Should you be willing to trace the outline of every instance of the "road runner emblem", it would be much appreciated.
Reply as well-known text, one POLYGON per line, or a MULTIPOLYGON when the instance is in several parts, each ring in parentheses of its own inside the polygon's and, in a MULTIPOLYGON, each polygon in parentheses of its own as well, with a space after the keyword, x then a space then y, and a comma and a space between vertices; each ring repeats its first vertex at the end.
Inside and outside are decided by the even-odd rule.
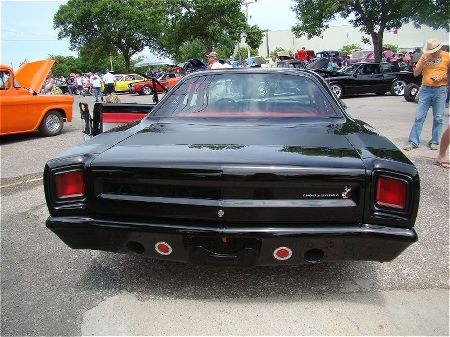
POLYGON ((345 185, 344 192, 342 192, 342 198, 345 199, 349 199, 350 197, 351 188, 350 188, 346 186, 345 185))
POLYGON ((224 211, 223 210, 219 210, 218 213, 218 217, 221 218, 223 217, 224 213, 224 211))

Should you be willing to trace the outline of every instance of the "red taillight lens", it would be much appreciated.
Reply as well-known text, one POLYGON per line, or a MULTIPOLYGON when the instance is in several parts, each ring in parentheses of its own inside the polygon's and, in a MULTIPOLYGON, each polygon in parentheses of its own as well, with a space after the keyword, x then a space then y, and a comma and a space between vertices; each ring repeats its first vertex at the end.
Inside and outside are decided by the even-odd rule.
POLYGON ((78 171, 73 171, 56 174, 55 176, 56 198, 61 199, 75 197, 80 197, 84 196, 85 191, 84 186, 84 176, 82 170, 76 170, 78 171))
POLYGON ((407 200, 407 182, 393 178, 383 177, 379 177, 377 181, 377 185, 375 203, 380 206, 389 207, 399 209, 405 209, 407 200))

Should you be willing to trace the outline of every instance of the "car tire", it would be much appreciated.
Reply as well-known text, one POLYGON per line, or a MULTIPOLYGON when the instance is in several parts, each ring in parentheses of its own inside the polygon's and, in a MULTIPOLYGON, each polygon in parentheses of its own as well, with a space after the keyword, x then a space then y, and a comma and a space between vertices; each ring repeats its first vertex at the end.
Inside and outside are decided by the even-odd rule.
POLYGON ((46 114, 42 120, 39 129, 40 133, 44 136, 51 137, 51 136, 55 136, 61 133, 62 131, 64 122, 62 116, 60 112, 53 110, 49 110, 46 114))
POLYGON ((145 95, 149 95, 153 94, 153 92, 152 88, 148 87, 149 86, 144 86, 142 89, 141 93, 145 95))
POLYGON ((409 102, 414 102, 417 95, 419 91, 420 87, 420 86, 414 83, 411 83, 407 85, 405 89, 404 96, 405 100, 409 102))
POLYGON ((391 94, 397 96, 403 96, 405 91, 406 85, 407 85, 405 81, 401 80, 396 80, 392 83, 391 88, 391 94))
POLYGON ((331 84, 331 89, 336 96, 337 98, 341 98, 343 95, 343 89, 341 85, 336 83, 332 83, 334 84, 331 84))

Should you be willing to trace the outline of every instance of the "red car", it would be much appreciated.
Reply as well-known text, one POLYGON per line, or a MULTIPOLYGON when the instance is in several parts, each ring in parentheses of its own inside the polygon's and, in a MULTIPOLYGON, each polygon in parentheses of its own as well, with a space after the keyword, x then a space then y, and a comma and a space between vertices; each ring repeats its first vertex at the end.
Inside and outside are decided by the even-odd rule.
MULTIPOLYGON (((147 80, 147 81, 132 83, 134 84, 130 84, 130 92, 133 92, 142 95, 148 95, 153 94, 154 88, 152 80, 147 80)), ((166 87, 167 83, 166 82, 168 78, 173 78, 180 77, 180 75, 175 73, 166 73, 157 78, 157 79, 160 83, 162 85, 156 84, 156 91, 159 92, 163 92, 164 90, 162 86, 166 87)))

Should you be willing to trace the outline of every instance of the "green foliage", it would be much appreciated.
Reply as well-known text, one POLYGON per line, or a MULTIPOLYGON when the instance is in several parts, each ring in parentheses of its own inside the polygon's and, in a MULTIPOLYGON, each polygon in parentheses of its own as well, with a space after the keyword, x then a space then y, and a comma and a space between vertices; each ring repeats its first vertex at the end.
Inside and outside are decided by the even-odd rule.
POLYGON ((200 40, 208 52, 221 48, 232 49, 247 27, 245 16, 241 11, 241 0, 166 0, 165 4, 168 15, 166 15, 167 21, 160 39, 159 44, 161 48, 176 59, 181 59, 181 54, 180 47, 187 41, 200 40))
POLYGON ((390 44, 383 44, 383 48, 391 49, 394 53, 397 53, 398 49, 396 45, 390 44))
POLYGON ((185 42, 180 46, 178 56, 176 59, 178 62, 185 61, 191 58, 197 58, 204 59, 207 53, 207 51, 203 43, 198 39, 193 39, 195 40, 185 42))
POLYGON ((254 26, 248 26, 246 30, 246 36, 245 41, 250 48, 253 49, 257 49, 261 44, 264 36, 263 31, 256 25, 252 25, 254 26))
POLYGON ((356 44, 346 44, 348 45, 343 45, 340 50, 340 54, 346 56, 351 54, 354 50, 361 49, 361 46, 360 46, 356 44))
POLYGON ((158 49, 157 41, 164 25, 165 11, 163 0, 92 0, 88 1, 82 0, 68 0, 65 4, 61 5, 54 17, 54 28, 59 29, 58 38, 69 38, 72 50, 88 50, 92 58, 100 59, 106 56, 120 54, 124 60, 125 68, 131 69, 131 57, 142 50, 147 46, 158 49))
MULTIPOLYGON (((236 54, 234 54, 234 58, 238 60, 243 60, 248 58, 248 48, 246 47, 240 47, 236 54)), ((256 49, 250 49, 250 55, 253 56, 257 56, 258 52, 258 50, 256 49)))
POLYGON ((330 21, 338 16, 345 18, 352 16, 350 23, 357 28, 371 37, 375 53, 375 59, 381 61, 383 35, 384 31, 399 27, 403 24, 410 22, 417 24, 426 24, 436 28, 444 28, 449 30, 450 12, 450 7, 447 0, 424 0, 413 2, 409 0, 296 0, 293 9, 299 22, 292 30, 296 36, 306 35, 310 38, 318 36, 327 28, 330 21))
MULTIPOLYGON (((113 70, 118 73, 128 73, 123 57, 119 55, 115 55, 110 58, 106 57, 99 59, 93 60, 85 57, 85 55, 80 55, 79 57, 55 55, 49 55, 48 59, 54 59, 56 62, 52 69, 53 76, 62 76, 67 77, 71 72, 78 73, 96 72, 103 73, 108 69, 111 69, 111 62, 112 60, 113 70)), ((132 66, 143 59, 143 56, 131 60, 131 64, 132 66)), ((137 68, 133 69, 133 72, 145 72, 145 66, 143 69, 137 68)))
POLYGON ((368 38, 363 36, 361 39, 361 41, 365 44, 371 44, 371 40, 368 38))

